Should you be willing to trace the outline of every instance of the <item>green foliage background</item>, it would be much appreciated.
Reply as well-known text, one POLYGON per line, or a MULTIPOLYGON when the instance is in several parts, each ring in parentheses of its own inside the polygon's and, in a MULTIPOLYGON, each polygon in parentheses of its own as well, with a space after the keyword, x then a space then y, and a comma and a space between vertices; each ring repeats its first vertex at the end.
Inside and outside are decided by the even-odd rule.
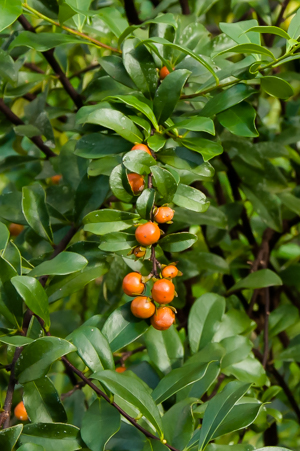
POLYGON ((300 128, 299 117, 300 1, 292 1, 144 0, 139 1, 41 0, 2 0, 0 20, 0 346, 0 451, 74 451, 80 449, 95 451, 188 451, 271 451, 298 450, 300 446, 300 335, 299 302, 300 128), (177 323, 164 333, 151 328, 149 320, 139 320, 130 313, 130 298, 122 293, 122 279, 129 271, 139 271, 146 277, 152 270, 151 249, 138 261, 129 253, 137 244, 134 236, 135 224, 148 220, 153 205, 169 204, 175 209, 174 224, 161 226, 165 234, 154 250, 161 264, 176 261, 183 274, 175 283, 178 295, 173 304, 177 311, 177 323), (138 197, 132 192, 126 175, 133 171, 154 182, 138 197), (13 416, 13 408, 23 399, 30 420, 23 424, 13 416), (144 142, 152 149, 154 158, 142 151, 128 152, 136 142, 144 142), (21 234, 15 237, 8 232, 11 222, 25 226, 21 234), (160 83, 158 70, 165 65, 172 72, 160 83), (119 365, 127 367, 125 374, 114 371, 119 365), (51 177, 61 175, 58 185, 51 177))

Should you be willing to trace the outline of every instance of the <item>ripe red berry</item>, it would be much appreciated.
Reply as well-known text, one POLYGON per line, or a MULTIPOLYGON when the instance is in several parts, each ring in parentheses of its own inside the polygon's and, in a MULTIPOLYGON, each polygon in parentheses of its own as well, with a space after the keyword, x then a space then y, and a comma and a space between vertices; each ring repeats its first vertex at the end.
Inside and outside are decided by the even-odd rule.
POLYGON ((146 247, 155 243, 160 239, 160 230, 158 226, 154 223, 150 221, 142 225, 138 226, 135 232, 135 237, 139 244, 146 247))
POLYGON ((151 323, 152 325, 155 329, 163 331, 168 329, 174 323, 175 319, 175 314, 171 308, 167 307, 162 307, 157 309, 156 313, 151 317, 151 323))
POLYGON ((142 282, 142 275, 136 272, 131 272, 124 277, 122 285, 122 290, 123 288, 124 293, 130 296, 133 296, 141 294, 144 290, 144 285, 142 282))
POLYGON ((152 297, 155 302, 162 304, 166 304, 170 303, 174 299, 175 293, 175 289, 174 285, 171 280, 165 279, 158 279, 154 284, 152 290, 152 297))

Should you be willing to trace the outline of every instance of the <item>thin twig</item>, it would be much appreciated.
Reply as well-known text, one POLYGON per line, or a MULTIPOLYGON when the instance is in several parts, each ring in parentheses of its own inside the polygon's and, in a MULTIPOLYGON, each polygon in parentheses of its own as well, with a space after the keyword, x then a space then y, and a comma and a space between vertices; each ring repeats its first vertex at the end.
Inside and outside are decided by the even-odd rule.
MULTIPOLYGON (((16 116, 4 102, 3 99, 0 99, 0 110, 7 118, 12 124, 17 125, 25 125, 25 123, 17 116, 16 116)), ((35 136, 30 138, 30 139, 46 156, 48 158, 57 156, 49 147, 45 145, 41 137, 39 136, 35 136)))
POLYGON ((96 63, 98 64, 91 64, 83 69, 73 74, 69 77, 69 80, 74 79, 72 78, 81 77, 79 76, 87 72, 91 71, 100 67, 100 64, 96 63))
MULTIPOLYGON (((78 109, 82 107, 83 103, 80 95, 75 89, 72 85, 67 77, 62 70, 61 67, 54 56, 54 50, 50 49, 42 53, 49 64, 52 68, 59 79, 64 88, 78 109)), ((36 33, 35 29, 25 17, 23 14, 18 19, 24 29, 33 33, 36 33)))
POLYGON ((70 397, 73 393, 82 388, 87 384, 83 381, 82 381, 78 383, 71 389, 71 390, 65 393, 61 394, 60 398, 61 398, 62 401, 68 397, 70 397))
POLYGON ((188 0, 179 0, 183 16, 184 15, 189 15, 190 13, 190 9, 189 5, 188 0))

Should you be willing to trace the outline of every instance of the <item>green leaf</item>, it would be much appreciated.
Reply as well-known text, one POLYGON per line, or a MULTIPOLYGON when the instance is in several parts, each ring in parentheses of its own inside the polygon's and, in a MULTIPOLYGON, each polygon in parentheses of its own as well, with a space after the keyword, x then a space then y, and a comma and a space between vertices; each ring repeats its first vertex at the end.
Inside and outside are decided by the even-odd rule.
POLYGON ((123 163, 126 168, 131 171, 140 174, 150 174, 150 167, 156 164, 156 162, 154 158, 146 152, 142 150, 134 150, 125 154, 123 158, 123 163))
POLYGON ((261 218, 266 224, 277 232, 281 232, 282 228, 281 212, 278 204, 278 200, 276 196, 268 191, 263 185, 264 184, 259 183, 258 185, 249 187, 242 184, 242 189, 250 202, 252 203, 254 209, 261 218))
POLYGON ((198 275, 202 270, 211 272, 216 273, 227 274, 230 272, 228 263, 221 257, 217 255, 210 252, 198 252, 198 250, 194 252, 193 251, 188 253, 181 256, 181 261, 185 262, 189 270, 189 275, 198 275))
POLYGON ((101 398, 96 399, 85 413, 82 422, 81 435, 84 441, 91 451, 103 451, 108 440, 120 429, 121 422, 119 412, 111 405, 101 398))
POLYGON ((299 21, 300 17, 300 7, 297 11, 297 12, 293 18, 292 19, 289 25, 288 32, 289 36, 293 39, 297 40, 299 38, 300 34, 300 25, 299 21))
POLYGON ((99 235, 103 235, 110 232, 119 231, 127 229, 133 225, 135 220, 140 216, 134 213, 115 210, 109 209, 104 209, 102 210, 97 210, 88 214, 83 220, 84 225, 84 230, 99 235))
POLYGON ((27 225, 26 219, 24 217, 21 206, 22 202, 22 194, 17 191, 12 192, 0 195, 0 217, 10 222, 16 223, 18 224, 27 225))
POLYGON ((22 188, 22 210, 25 217, 28 223, 37 234, 43 238, 51 242, 53 241, 53 236, 50 221, 49 214, 46 205, 46 195, 44 190, 39 183, 22 188))
POLYGON ((199 451, 202 451, 207 445, 211 439, 215 436, 216 432, 239 399, 249 390, 251 384, 247 384, 236 381, 228 383, 223 390, 212 398, 209 402, 203 418, 202 427, 200 431, 199 446, 199 451))
POLYGON ((225 53, 241 53, 253 55, 251 54, 258 54, 269 57, 274 60, 276 60, 276 59, 272 52, 268 49, 257 44, 251 43, 246 43, 244 44, 240 44, 228 49, 226 49, 218 53, 216 56, 219 56, 225 53))
POLYGON ((90 178, 86 173, 81 180, 76 190, 74 202, 75 206, 74 217, 75 215, 76 224, 80 225, 84 217, 91 211, 99 207, 104 201, 109 191, 108 177, 102 176, 95 178, 90 178))
MULTIPOLYGON (((4 81, 8 81, 13 84, 17 82, 18 76, 18 66, 11 57, 8 53, 1 49, 0 50, 0 76, 4 81)), ((1 16, 0 21, 0 29, 1 27, 1 20, 3 16, 1 16)))
POLYGON ((101 239, 101 243, 98 248, 106 252, 113 252, 117 253, 121 255, 127 255, 129 250, 138 245, 134 234, 132 234, 121 232, 114 232, 104 235, 101 239))
POLYGON ((164 169, 159 166, 153 166, 150 168, 153 176, 155 186, 165 201, 166 202, 171 202, 177 189, 177 183, 173 175, 168 170, 164 169))
POLYGON ((180 233, 169 234, 163 237, 159 242, 160 247, 164 250, 168 252, 180 252, 187 249, 193 245, 197 240, 197 236, 193 234, 186 232, 178 232, 180 233))
POLYGON ((268 380, 264 369, 261 363, 251 354, 247 358, 242 361, 229 366, 223 371, 227 375, 231 374, 232 375, 239 380, 243 382, 247 382, 255 385, 259 387, 263 386, 268 380))
POLYGON ((152 110, 152 105, 146 98, 138 97, 131 95, 116 95, 114 96, 110 96, 104 99, 104 101, 113 102, 120 102, 130 106, 134 108, 144 114, 152 123, 155 129, 158 130, 158 125, 154 114, 152 110))
POLYGON ((200 116, 196 116, 185 119, 183 115, 179 120, 179 121, 170 127, 166 128, 166 130, 171 130, 175 128, 181 128, 192 131, 202 131, 208 133, 212 135, 215 135, 215 131, 214 122, 209 118, 200 116))
POLYGON ((194 425, 195 421, 192 412, 192 403, 196 401, 196 399, 187 398, 176 404, 171 407, 165 414, 162 418, 165 435, 167 442, 177 449, 184 449, 190 440, 194 430, 194 425))
POLYGON ((256 92, 253 88, 245 84, 240 83, 221 92, 217 94, 209 100, 201 111, 201 115, 204 116, 209 117, 219 113, 241 102, 256 92))
POLYGON ((239 136, 249 137, 253 137, 258 136, 258 134, 255 123, 256 111, 251 105, 246 102, 242 102, 225 111, 224 111, 217 115, 217 118, 220 123, 232 133, 239 136))
POLYGON ((49 33, 45 32, 41 33, 33 33, 30 31, 22 31, 12 42, 9 48, 12 49, 21 46, 25 46, 40 52, 44 52, 50 49, 66 44, 87 44, 87 40, 79 39, 70 35, 59 33, 49 33))
POLYGON ((285 39, 289 40, 290 38, 289 34, 284 31, 283 29, 276 26, 254 26, 256 27, 252 27, 245 31, 243 32, 245 33, 252 32, 265 33, 270 34, 274 34, 279 36, 285 39))
POLYGON ((243 34, 243 32, 254 26, 258 25, 257 19, 252 19, 250 20, 237 22, 235 23, 226 23, 220 22, 219 26, 222 31, 232 39, 239 44, 243 43, 247 43, 251 42, 260 45, 260 34, 253 32, 243 34))
POLYGON ((19 445, 32 444, 40 445, 47 451, 59 450, 60 451, 74 451, 82 448, 81 443, 82 445, 79 435, 79 429, 73 425, 57 423, 35 423, 31 424, 28 424, 24 426, 22 434, 19 440, 19 445))
POLYGON ((22 1, 20 0, 3 0, 1 3, 0 29, 0 32, 16 21, 18 17, 22 14, 22 1))
MULTIPOLYGON (((141 44, 149 45, 150 43, 151 48, 151 50, 155 51, 156 47, 152 45, 151 44, 159 44, 172 47, 173 48, 190 56, 200 63, 203 66, 212 74, 217 84, 219 83, 219 80, 213 69, 204 59, 194 52, 183 46, 170 42, 167 40, 163 38, 159 37, 155 37, 148 39, 141 42, 141 44)), ((170 75, 169 73, 168 78, 170 75)))
POLYGON ((132 25, 125 30, 119 38, 118 44, 121 45, 121 44, 127 36, 133 33, 133 31, 143 26, 143 27, 150 24, 167 24, 171 26, 176 29, 177 27, 177 23, 175 19, 173 14, 169 13, 165 13, 167 14, 162 14, 152 19, 143 22, 142 25, 132 25))
POLYGON ((145 46, 140 46, 136 47, 140 40, 136 39, 128 39, 124 42, 122 55, 123 57, 123 63, 127 72, 137 87, 144 95, 147 99, 153 99, 157 87, 158 79, 158 75, 155 63, 151 55, 148 51, 145 46))
POLYGON ((255 289, 266 288, 266 287, 282 285, 282 281, 280 277, 274 272, 269 269, 262 269, 249 274, 247 277, 246 277, 235 284, 229 291, 230 292, 235 291, 241 289, 255 289))
POLYGON ((25 346, 31 343, 32 343, 33 340, 31 338, 22 336, 1 336, 0 338, 0 342, 3 343, 16 347, 25 346))
MULTIPOLYGON (((208 451, 252 451, 255 449, 252 445, 248 444, 228 445, 219 445, 212 443, 208 445, 206 449, 208 451)), ((278 449, 275 451, 279 451, 278 449)))
POLYGON ((166 135, 155 133, 147 139, 147 143, 150 148, 155 152, 157 152, 164 147, 167 140, 165 136, 166 135))
POLYGON ((157 431, 161 438, 163 436, 161 419, 159 411, 151 396, 145 387, 145 384, 136 377, 133 377, 129 372, 125 374, 120 374, 114 371, 106 370, 93 374, 92 378, 100 381, 111 392, 138 408, 141 413, 147 418, 157 431))
POLYGON ((0 431, 0 435, 1 451, 11 451, 15 446, 18 439, 19 438, 23 428, 23 424, 18 424, 18 425, 4 429, 0 431))
POLYGON ((235 336, 239 334, 246 333, 256 328, 256 323, 248 317, 248 315, 243 311, 231 308, 223 317, 219 327, 216 333, 213 338, 213 341, 219 341, 225 338, 235 336))
POLYGON ((150 219, 151 212, 155 201, 155 190, 151 188, 146 188, 138 198, 136 204, 136 208, 141 218, 146 219, 150 219))
POLYGON ((205 163, 201 155, 190 150, 184 147, 177 147, 174 149, 165 149, 157 155, 158 160, 162 162, 178 169, 185 170, 192 172, 206 179, 212 177, 214 174, 214 170, 210 163, 205 163))
POLYGON ((209 363, 202 364, 198 362, 192 363, 186 363, 183 367, 179 368, 173 370, 164 377, 153 391, 152 396, 156 403, 159 404, 169 398, 180 390, 189 385, 203 378, 208 368, 209 363))
POLYGON ((174 326, 171 326, 167 331, 159 331, 153 328, 154 327, 149 328, 144 337, 148 353, 150 359, 159 370, 165 374, 169 373, 172 369, 180 367, 183 363, 184 351, 179 335, 174 326))
POLYGON ((131 143, 118 136, 114 136, 106 135, 99 133, 93 133, 86 135, 82 136, 76 143, 74 154, 83 158, 88 158, 86 159, 95 158, 101 158, 129 151, 132 147, 131 143))
POLYGON ((88 176, 94 177, 100 175, 104 175, 109 176, 114 168, 118 165, 122 163, 122 157, 118 155, 112 155, 96 160, 92 160, 89 165, 87 173, 88 173, 88 176))
POLYGON ((47 373, 52 363, 64 355, 68 353, 76 351, 76 348, 70 342, 54 337, 42 337, 25 347, 19 360, 16 365, 16 374, 18 381, 22 384, 44 377, 47 373))
POLYGON ((158 88, 155 94, 153 105, 153 110, 159 124, 164 123, 171 115, 176 106, 181 94, 181 92, 191 72, 185 69, 180 69, 172 72, 164 79, 158 88))
POLYGON ((127 176, 126 170, 124 166, 120 164, 112 171, 109 181, 110 187, 114 195, 119 199, 124 202, 129 203, 134 200, 127 176))
POLYGON ((9 231, 5 224, 4 225, 1 221, 0 223, 0 251, 5 249, 9 241, 9 237, 10 237, 9 231))
POLYGON ((106 273, 108 269, 106 263, 102 262, 97 263, 95 267, 88 267, 81 272, 73 273, 69 275, 65 276, 58 276, 54 278, 49 286, 46 291, 49 298, 49 302, 51 303, 68 296, 83 288, 90 282, 101 276, 106 273))
POLYGON ((144 320, 141 320, 132 315, 130 308, 131 302, 129 302, 113 311, 106 321, 103 327, 102 332, 107 339, 110 345, 112 352, 115 352, 127 345, 131 343, 137 339, 146 332, 149 326, 144 320))
POLYGON ((282 351, 276 358, 280 361, 284 361, 291 362, 296 361, 299 359, 300 345, 300 336, 296 335, 290 342, 287 348, 282 351))
POLYGON ((100 108, 91 112, 85 117, 78 119, 78 124, 87 123, 96 124, 114 130, 117 134, 121 136, 128 141, 134 143, 139 143, 143 141, 143 136, 132 120, 119 111, 117 110, 106 108, 100 108))
POLYGON ((67 421, 67 416, 64 408, 60 400, 59 394, 56 390, 54 385, 48 377, 44 377, 34 381, 28 382, 24 384, 24 390, 23 399, 28 415, 32 423, 46 423, 59 422, 63 423, 67 421))
POLYGON ((44 447, 43 446, 31 443, 27 443, 18 448, 18 451, 45 451, 44 447))
POLYGON ((29 309, 44 320, 46 330, 49 330, 50 326, 50 317, 49 312, 48 299, 45 291, 39 281, 32 277, 26 276, 16 276, 11 279, 11 281, 14 286, 19 294, 23 299, 29 309))
POLYGON ((225 311, 225 299, 217 294, 211 293, 206 293, 196 300, 191 309, 188 321, 188 327, 189 341, 192 353, 195 353, 209 343, 217 330, 220 322, 225 311))
POLYGON ((281 78, 276 76, 264 76, 261 80, 261 85, 262 89, 270 95, 281 99, 287 99, 295 94, 292 87, 288 82, 281 78))
POLYGON ((178 139, 180 144, 188 148, 201 154, 205 162, 218 155, 219 155, 223 152, 223 148, 219 141, 217 142, 203 138, 199 137, 191 138, 178 139))
POLYGON ((291 451, 286 448, 284 448, 280 446, 281 447, 265 447, 257 449, 255 450, 258 451, 291 451))
POLYGON ((71 252, 64 251, 66 252, 62 252, 52 259, 44 262, 34 268, 29 274, 32 277, 39 277, 45 275, 63 275, 68 274, 79 271, 85 268, 88 262, 82 255, 71 252))
POLYGON ((96 326, 85 326, 83 325, 66 338, 77 347, 77 352, 81 358, 85 363, 93 372, 100 371, 104 369, 114 369, 114 360, 107 340, 96 326))
POLYGON ((251 350, 253 345, 251 341, 247 338, 242 336, 237 335, 230 337, 225 338, 219 343, 226 349, 226 353, 223 358, 221 368, 224 369, 229 366, 239 362, 247 358, 251 350))
POLYGON ((300 199, 292 194, 288 192, 282 192, 284 193, 279 193, 278 196, 283 204, 289 209, 298 215, 300 215, 300 199))
POLYGON ((134 83, 131 79, 126 71, 121 58, 115 55, 106 56, 99 58, 99 62, 106 73, 115 80, 120 83, 126 86, 134 89, 136 87, 134 83))
POLYGON ((284 331, 289 327, 299 321, 299 313, 297 307, 287 304, 286 305, 282 305, 278 307, 270 313, 269 320, 269 334, 270 338, 274 337, 280 333, 280 332, 284 331))
POLYGON ((186 209, 201 213, 205 212, 209 206, 209 202, 206 201, 206 196, 200 191, 194 188, 180 183, 175 194, 173 198, 173 202, 177 205, 186 209))

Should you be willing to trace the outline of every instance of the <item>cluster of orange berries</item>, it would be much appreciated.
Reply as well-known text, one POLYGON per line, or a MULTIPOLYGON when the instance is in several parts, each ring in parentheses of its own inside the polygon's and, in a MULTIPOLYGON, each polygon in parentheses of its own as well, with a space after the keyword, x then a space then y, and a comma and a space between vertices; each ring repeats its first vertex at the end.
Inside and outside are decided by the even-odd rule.
POLYGON ((163 267, 161 274, 162 278, 158 279, 156 278, 152 288, 151 295, 152 299, 146 296, 141 296, 145 289, 145 284, 142 275, 137 272, 131 272, 124 277, 122 287, 126 295, 133 296, 139 295, 131 302, 131 310, 134 316, 145 319, 151 318, 151 323, 154 328, 158 330, 166 330, 175 322, 175 315, 174 310, 170 307, 164 306, 172 302, 176 294, 174 285, 171 279, 181 274, 178 270, 174 263, 163 267), (153 301, 162 306, 157 309, 153 301))

